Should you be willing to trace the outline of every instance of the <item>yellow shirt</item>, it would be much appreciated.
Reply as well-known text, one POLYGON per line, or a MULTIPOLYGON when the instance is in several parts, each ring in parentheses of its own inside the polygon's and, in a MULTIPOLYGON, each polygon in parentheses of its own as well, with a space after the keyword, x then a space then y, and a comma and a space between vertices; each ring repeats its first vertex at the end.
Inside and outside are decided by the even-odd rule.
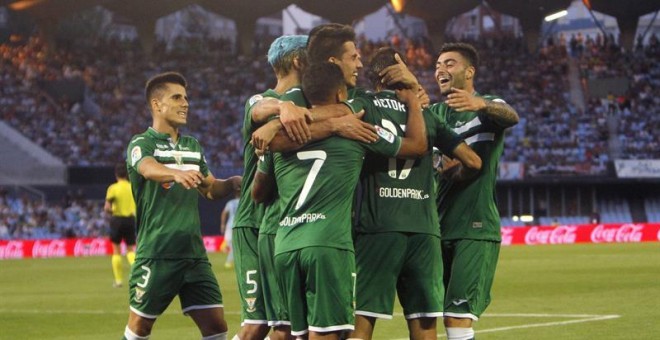
POLYGON ((135 202, 132 195, 131 186, 127 180, 119 179, 117 182, 109 186, 106 196, 106 200, 112 203, 112 215, 118 217, 126 217, 135 216, 136 208, 135 202))

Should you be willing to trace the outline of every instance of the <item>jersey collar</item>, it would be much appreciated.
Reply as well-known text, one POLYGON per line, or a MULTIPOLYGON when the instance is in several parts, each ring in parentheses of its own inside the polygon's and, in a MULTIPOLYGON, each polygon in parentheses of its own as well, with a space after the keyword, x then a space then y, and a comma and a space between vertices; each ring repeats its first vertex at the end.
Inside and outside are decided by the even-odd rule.
MULTIPOLYGON (((152 137, 156 139, 166 141, 174 148, 176 144, 171 140, 170 135, 165 133, 161 133, 157 131, 151 127, 149 127, 147 131, 148 134, 152 137)), ((179 136, 178 140, 180 140, 180 133, 179 136)))

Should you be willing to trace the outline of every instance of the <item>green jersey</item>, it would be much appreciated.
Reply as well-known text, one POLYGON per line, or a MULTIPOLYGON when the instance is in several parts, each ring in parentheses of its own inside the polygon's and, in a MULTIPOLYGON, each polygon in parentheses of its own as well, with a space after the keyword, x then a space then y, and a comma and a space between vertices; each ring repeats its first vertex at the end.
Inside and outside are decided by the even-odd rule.
MULTIPOLYGON (((362 195, 356 231, 362 233, 391 232, 403 232, 424 233, 440 236, 438 217, 436 209, 434 179, 431 150, 434 145, 450 155, 462 140, 437 116, 428 112, 424 114, 429 148, 429 152, 419 159, 406 159, 388 158, 372 153, 367 154, 361 176, 362 195)), ((351 104, 356 111, 365 110, 364 120, 369 123, 381 126, 398 136, 404 136, 408 114, 406 105, 399 101, 393 91, 386 90, 375 94, 365 94, 353 100, 351 104)))
MULTIPOLYGON (((273 200, 266 205, 264 215, 260 227, 259 234, 264 234, 275 235, 277 231, 281 209, 278 203, 280 197, 274 197, 273 200)), ((273 162, 274 162, 272 154, 268 152, 258 164, 258 171, 265 173, 271 176, 274 176, 273 172, 274 166, 273 162)), ((274 196, 278 196, 276 192, 274 196)))
POLYGON ((262 124, 256 124, 252 119, 251 114, 255 104, 265 97, 280 98, 279 94, 270 88, 264 93, 252 96, 245 104, 245 112, 242 133, 244 147, 243 151, 244 159, 244 167, 239 204, 237 210, 234 224, 234 228, 240 228, 244 227, 255 228, 259 228, 264 212, 265 207, 261 204, 255 203, 251 197, 251 187, 257 167, 257 157, 255 154, 255 149, 250 143, 252 133, 258 129, 262 124))
POLYGON ((313 142, 294 152, 274 154, 275 173, 280 199, 279 203, 282 209, 275 244, 275 255, 307 247, 320 246, 353 251, 351 224, 352 197, 357 183, 364 156, 367 151, 377 152, 387 156, 397 155, 402 140, 385 129, 377 127, 379 138, 377 142, 366 144, 334 136, 320 141, 313 142))
POLYGON ((149 156, 166 167, 181 170, 198 170, 205 176, 210 174, 199 142, 191 136, 179 136, 177 143, 173 143, 168 134, 162 134, 150 127, 146 132, 132 137, 127 150, 127 167, 133 195, 136 202, 136 218, 138 235, 137 258, 173 259, 178 258, 206 258, 206 252, 202 239, 198 209, 198 190, 186 189, 176 182, 161 183, 145 179, 137 170, 140 162, 149 156))
MULTIPOLYGON (((479 112, 458 112, 450 108, 445 103, 438 103, 430 107, 431 111, 447 123, 480 157, 482 161, 482 168, 477 176, 466 181, 455 182, 442 178, 439 187, 438 210, 443 240, 466 239, 501 241, 500 220, 496 202, 496 181, 499 159, 503 151, 504 139, 504 128, 491 119, 486 114, 479 112)), ((475 94, 489 100, 504 102, 499 97, 475 94)))

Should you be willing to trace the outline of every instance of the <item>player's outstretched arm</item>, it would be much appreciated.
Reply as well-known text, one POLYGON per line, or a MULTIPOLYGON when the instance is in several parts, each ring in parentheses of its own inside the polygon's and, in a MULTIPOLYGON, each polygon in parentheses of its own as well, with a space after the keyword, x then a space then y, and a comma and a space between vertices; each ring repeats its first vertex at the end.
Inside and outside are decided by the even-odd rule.
POLYGON ((158 162, 153 157, 145 157, 139 164, 137 170, 145 179, 161 183, 174 182, 179 183, 187 189, 196 188, 205 180, 201 172, 194 170, 183 171, 166 167, 158 162))
POLYGON ((242 176, 233 176, 226 179, 216 179, 210 172, 203 181, 197 188, 201 195, 205 197, 210 200, 216 200, 224 198, 228 196, 241 188, 242 176))
POLYGON ((408 111, 405 136, 401 141, 401 146, 397 156, 404 157, 415 158, 423 156, 427 151, 428 144, 425 124, 419 99, 414 91, 410 89, 406 89, 404 90, 396 90, 397 97, 404 103, 406 104, 408 111))

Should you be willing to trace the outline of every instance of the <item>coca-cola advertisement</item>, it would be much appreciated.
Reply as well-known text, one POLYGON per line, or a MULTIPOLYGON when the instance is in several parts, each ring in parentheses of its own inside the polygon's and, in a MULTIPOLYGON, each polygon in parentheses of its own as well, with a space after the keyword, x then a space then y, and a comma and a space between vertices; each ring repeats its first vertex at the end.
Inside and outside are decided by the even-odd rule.
MULTIPOLYGON (((542 245, 588 243, 623 243, 660 242, 660 223, 627 223, 619 224, 575 225, 516 227, 501 227, 502 245, 542 245)), ((69 257, 104 256, 111 255, 112 249, 110 241, 105 238, 81 238, 79 239, 44 240, 0 240, 0 260, 11 259, 69 257)), ((204 245, 208 253, 218 252, 223 241, 223 236, 205 236, 204 245)), ((127 249, 122 243, 122 253, 127 249)))
POLYGON ((535 245, 558 244, 593 243, 632 243, 660 241, 660 223, 628 223, 624 224, 567 225, 551 226, 515 227, 502 227, 502 245, 535 245))

